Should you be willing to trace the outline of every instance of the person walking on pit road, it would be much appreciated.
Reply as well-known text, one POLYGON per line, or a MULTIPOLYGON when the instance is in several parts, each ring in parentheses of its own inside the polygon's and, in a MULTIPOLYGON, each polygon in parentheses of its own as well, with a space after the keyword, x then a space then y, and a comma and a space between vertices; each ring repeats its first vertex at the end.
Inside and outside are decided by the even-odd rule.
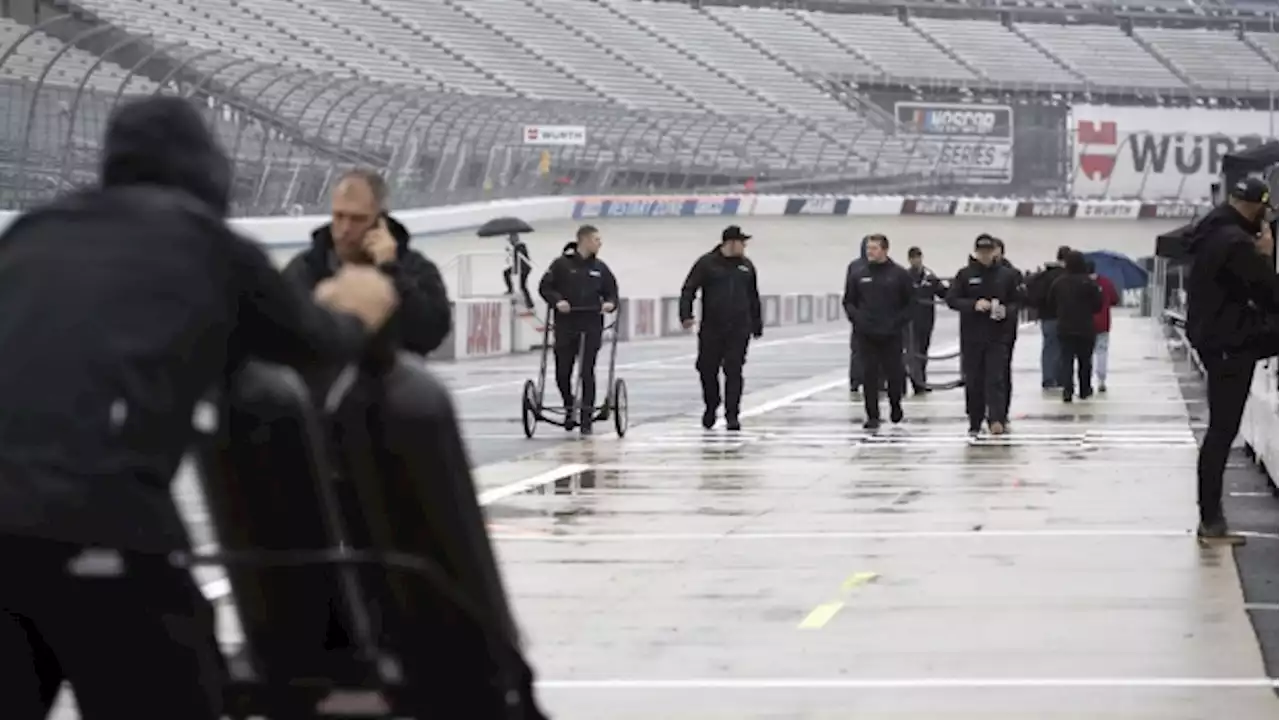
POLYGON ((1037 312, 1042 334, 1041 363, 1042 390, 1057 389, 1060 375, 1059 362, 1062 353, 1058 345, 1057 318, 1054 309, 1046 305, 1049 289, 1057 278, 1065 272, 1063 263, 1071 248, 1061 245, 1056 252, 1056 260, 1047 263, 1043 269, 1027 281, 1027 301, 1037 312))
POLYGON ((1106 393, 1107 389, 1106 381, 1108 372, 1109 344, 1111 321, 1111 308, 1120 304, 1120 295, 1111 280, 1097 273, 1093 261, 1088 261, 1088 272, 1101 289, 1103 308, 1094 315, 1095 340, 1093 369, 1098 382, 1096 389, 1099 393, 1106 393))
POLYGON ((903 337, 911 318, 915 301, 915 288, 909 272, 888 258, 889 241, 885 236, 876 234, 867 237, 867 262, 848 277, 843 297, 846 313, 851 317, 863 366, 865 419, 864 428, 874 430, 880 427, 879 395, 881 378, 887 378, 891 422, 897 423, 903 420, 902 398, 905 390, 905 370, 903 352, 903 337))
POLYGON ((961 358, 970 435, 978 433, 985 419, 992 434, 999 435, 1006 432, 1008 403, 1005 398, 1009 345, 1006 323, 1018 321, 1019 279, 1016 272, 995 262, 996 244, 991 236, 984 234, 975 239, 973 256, 969 264, 957 273, 948 290, 947 304, 960 313, 961 358))
POLYGON ((1085 400, 1092 396, 1093 355, 1096 338, 1094 315, 1104 309, 1102 290, 1088 273, 1087 261, 1079 251, 1070 251, 1064 262, 1065 274, 1057 278, 1049 289, 1046 304, 1057 318, 1056 328, 1060 352, 1059 381, 1064 402, 1072 402, 1074 393, 1078 389, 1080 399, 1085 400), (1073 382, 1073 372, 1078 379, 1078 388, 1073 382))
POLYGON ((911 247, 908 251, 909 273, 912 280, 914 296, 910 317, 910 336, 908 365, 915 369, 909 376, 916 394, 929 392, 927 377, 927 358, 936 318, 936 300, 945 299, 947 286, 923 262, 923 253, 919 247, 911 247))
POLYGON ((696 295, 701 294, 701 320, 698 332, 698 351, 696 365, 699 374, 704 404, 702 426, 707 429, 714 427, 721 400, 720 373, 724 374, 723 402, 726 427, 732 432, 740 429, 740 406, 744 383, 743 372, 750 339, 763 337, 763 326, 756 268, 745 256, 745 242, 751 238, 737 224, 724 228, 719 245, 700 257, 693 265, 682 287, 679 304, 679 317, 685 330, 694 327, 693 304, 696 295))
POLYGON ((603 341, 603 313, 610 313, 617 307, 619 292, 616 280, 608 266, 597 257, 602 243, 599 230, 592 225, 583 225, 578 230, 572 250, 566 245, 566 252, 551 263, 539 284, 539 293, 551 308, 549 313, 554 316, 554 352, 556 384, 561 394, 566 414, 565 429, 571 430, 580 423, 582 435, 591 435, 596 390, 595 375, 596 360, 603 341), (582 382, 581 418, 573 417, 572 372, 580 350, 583 356, 579 371, 582 382))

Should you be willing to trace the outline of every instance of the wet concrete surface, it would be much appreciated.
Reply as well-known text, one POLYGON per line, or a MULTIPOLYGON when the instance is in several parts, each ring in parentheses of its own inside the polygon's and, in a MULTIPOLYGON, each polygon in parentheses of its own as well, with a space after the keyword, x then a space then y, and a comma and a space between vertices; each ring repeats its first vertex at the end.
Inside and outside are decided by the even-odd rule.
MULTIPOLYGON (((967 438, 960 390, 908 400, 906 423, 871 434, 862 431, 862 404, 846 392, 847 335, 843 327, 777 332, 752 349, 742 432, 702 431, 690 339, 624 346, 620 358, 632 390, 632 431, 621 441, 605 431, 586 441, 545 426, 534 441, 523 440, 518 424, 519 385, 537 366, 533 355, 439 368, 455 391, 504 576, 539 680, 540 700, 555 720, 707 718, 1079 719, 1246 720, 1276 717, 1277 706, 1240 587, 1242 574, 1275 585, 1274 524, 1246 548, 1273 547, 1269 568, 1235 563, 1230 549, 1202 548, 1194 540, 1195 421, 1157 328, 1147 320, 1116 318, 1109 394, 1068 406, 1038 390, 1039 332, 1026 331, 1016 350, 1012 436, 967 438)), ((223 640, 238 636, 229 605, 222 604, 223 640)), ((956 366, 952 360, 935 368, 940 380, 956 366)), ((934 345, 948 346, 944 328, 934 345)))
POLYGON ((694 415, 640 426, 623 443, 607 438, 563 444, 482 478, 491 494, 512 483, 520 464, 543 481, 536 488, 497 499, 488 508, 509 588, 541 681, 540 696, 555 718, 817 718, 821 717, 1020 718, 1273 718, 1278 709, 1249 620, 1230 550, 1200 547, 1193 538, 1195 437, 1175 372, 1157 330, 1145 321, 1117 319, 1109 394, 1068 406, 1038 390, 1038 339, 1025 337, 1018 347, 1011 437, 968 439, 960 396, 940 393, 908 402, 906 423, 873 435, 863 432, 861 402, 851 402, 838 371, 752 395, 743 433, 702 432, 694 415))

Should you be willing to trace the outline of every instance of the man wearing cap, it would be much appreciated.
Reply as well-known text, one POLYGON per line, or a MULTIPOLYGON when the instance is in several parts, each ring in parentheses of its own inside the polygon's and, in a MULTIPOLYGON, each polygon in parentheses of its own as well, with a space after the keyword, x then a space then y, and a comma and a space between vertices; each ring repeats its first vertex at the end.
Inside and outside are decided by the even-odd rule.
POLYGON ((936 318, 935 301, 946 297, 946 286, 935 273, 923 264, 923 254, 920 248, 914 246, 908 249, 909 274, 912 281, 914 300, 911 311, 910 339, 908 363, 914 370, 909 377, 916 394, 929 392, 927 380, 927 369, 928 353, 936 318))
POLYGON ((1238 543, 1244 540, 1229 533, 1222 506, 1223 475, 1232 443, 1237 435, 1257 360, 1277 355, 1277 279, 1274 268, 1274 238, 1268 215, 1270 193, 1267 184, 1259 178, 1245 178, 1231 188, 1228 199, 1195 225, 1189 247, 1193 261, 1187 285, 1187 334, 1206 371, 1210 421, 1199 451, 1197 468, 1200 521, 1197 533, 1202 540, 1238 543))
POLYGON ((693 303, 695 295, 701 294, 701 321, 698 333, 698 353, 696 365, 700 378, 704 403, 702 424, 705 429, 713 428, 721 401, 720 372, 724 373, 724 414, 727 428, 732 431, 740 430, 739 414, 743 383, 743 371, 750 337, 761 338, 763 330, 757 275, 754 264, 745 257, 745 242, 751 238, 737 224, 724 228, 719 245, 700 257, 694 264, 683 285, 679 305, 679 315, 684 329, 693 327, 693 303))
POLYGON ((947 304, 960 313, 960 335, 966 406, 970 435, 980 432, 984 419, 992 435, 1002 435, 1006 431, 1008 404, 1005 397, 1009 347, 1007 323, 1017 323, 1019 294, 1019 279, 1016 273, 995 261, 997 244, 990 235, 983 234, 976 237, 973 255, 968 265, 957 273, 948 291, 947 304))

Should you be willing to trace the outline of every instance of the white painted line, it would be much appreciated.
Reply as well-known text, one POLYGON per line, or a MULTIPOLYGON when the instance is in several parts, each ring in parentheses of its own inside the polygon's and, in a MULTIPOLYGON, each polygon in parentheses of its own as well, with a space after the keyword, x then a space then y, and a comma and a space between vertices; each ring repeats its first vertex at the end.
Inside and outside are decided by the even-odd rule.
POLYGON ((625 690, 642 691, 675 690, 898 690, 1004 689, 1027 688, 1054 689, 1078 688, 1082 689, 1237 688, 1273 688, 1280 685, 1274 678, 1235 678, 1136 677, 1130 678, 875 678, 858 679, 838 678, 729 678, 542 680, 534 683, 541 690, 625 690))
MULTIPOLYGON (((847 334, 847 331, 826 331, 773 340, 760 341, 752 343, 752 350, 808 342, 839 334, 847 334)), ((622 370, 660 366, 672 363, 691 360, 697 357, 696 353, 686 353, 681 355, 668 356, 642 361, 617 364, 615 370, 622 370)), ((521 386, 527 379, 523 377, 517 380, 509 380, 481 385, 450 389, 453 395, 466 395, 504 388, 521 386)), ((503 368, 499 373, 529 372, 529 380, 537 370, 537 362, 532 362, 529 367, 503 368)), ((679 338, 668 338, 674 341, 679 338)), ((694 335, 687 336, 692 339, 694 335)))
POLYGON ((728 533, 688 533, 580 534, 530 537, 493 534, 495 540, 527 540, 551 542, 583 542, 716 541, 738 540, 751 541, 773 541, 784 540, 805 541, 828 540, 909 540, 1018 538, 1023 539, 1106 538, 1159 538, 1192 537, 1192 530, 1081 529, 1077 530, 993 530, 915 531, 754 532, 728 533))
POLYGON ((792 404, 804 399, 838 387, 846 386, 848 382, 847 377, 836 380, 830 380, 801 390, 779 398, 765 402, 742 411, 739 417, 746 418, 762 415, 792 404))
POLYGON ((1232 531, 1233 534, 1248 538, 1252 538, 1276 540, 1280 538, 1280 534, 1275 533, 1271 533, 1251 531, 1232 531))
POLYGON ((1259 492, 1234 492, 1228 493, 1232 497, 1275 497, 1271 492, 1261 491, 1259 492))
POLYGON ((1269 611, 1273 612, 1280 611, 1280 606, 1275 603, 1256 603, 1246 602, 1243 607, 1247 611, 1269 611))
POLYGON ((480 493, 478 503, 482 506, 488 505, 508 497, 522 493, 534 488, 553 483, 558 480, 590 470, 592 466, 581 464, 566 464, 549 471, 518 481, 487 490, 480 493))

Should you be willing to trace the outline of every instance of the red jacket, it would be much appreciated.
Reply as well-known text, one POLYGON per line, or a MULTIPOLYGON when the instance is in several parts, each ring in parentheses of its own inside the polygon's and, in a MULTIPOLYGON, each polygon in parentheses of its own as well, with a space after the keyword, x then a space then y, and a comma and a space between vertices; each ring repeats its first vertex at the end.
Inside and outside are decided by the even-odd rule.
POLYGON ((1095 279, 1101 290, 1103 298, 1103 308, 1093 316, 1094 329, 1098 333, 1109 333, 1111 325, 1111 307, 1119 305, 1120 297, 1113 283, 1103 275, 1098 275, 1095 279))

